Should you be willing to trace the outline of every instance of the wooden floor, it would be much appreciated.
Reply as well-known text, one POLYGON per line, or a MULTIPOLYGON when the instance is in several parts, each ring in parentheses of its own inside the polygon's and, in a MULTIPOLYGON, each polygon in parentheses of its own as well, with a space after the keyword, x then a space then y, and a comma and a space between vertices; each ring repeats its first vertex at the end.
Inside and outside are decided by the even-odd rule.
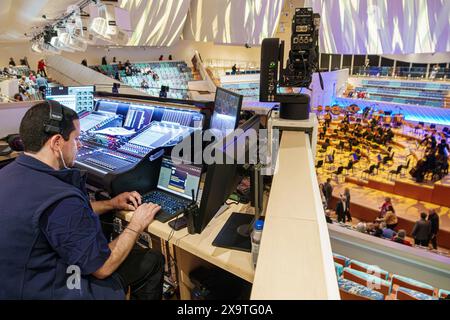
MULTIPOLYGON (((317 152, 316 158, 316 162, 325 159, 325 155, 332 153, 335 149, 335 163, 331 165, 325 163, 323 168, 317 170, 317 175, 320 183, 324 183, 328 177, 332 177, 333 191, 333 196, 338 198, 347 186, 350 190, 352 204, 377 210, 382 206, 385 197, 391 197, 394 207, 399 218, 403 218, 412 224, 419 219, 421 211, 428 213, 428 209, 435 209, 440 217, 440 230, 450 235, 450 208, 445 206, 402 196, 392 193, 367 187, 367 177, 362 178, 362 172, 369 168, 370 164, 377 164, 377 156, 381 152, 371 150, 367 158, 362 158, 355 166, 354 170, 344 171, 344 174, 337 179, 332 173, 340 166, 346 166, 351 158, 351 153, 347 151, 340 152, 334 147, 328 149, 326 153, 317 152)), ((396 169, 398 165, 405 164, 410 158, 410 168, 416 165, 417 160, 422 158, 425 147, 419 146, 416 142, 422 140, 422 132, 414 133, 413 129, 405 127, 399 129, 395 129, 395 134, 394 141, 391 152, 395 152, 394 161, 390 162, 379 171, 377 175, 370 176, 370 180, 377 181, 385 184, 390 184, 394 185, 395 181, 399 181, 419 185, 431 189, 435 185, 450 185, 450 175, 448 175, 441 180, 436 182, 427 180, 419 184, 413 180, 408 173, 409 169, 404 171, 402 175, 391 178, 389 172, 396 169)), ((445 243, 444 247, 450 249, 450 243, 445 243)), ((337 128, 336 124, 332 124, 331 131, 335 128, 337 128)), ((338 139, 329 138, 332 142, 338 139)), ((367 150, 360 151, 367 153, 367 150)), ((412 230, 405 230, 409 233, 412 230)))

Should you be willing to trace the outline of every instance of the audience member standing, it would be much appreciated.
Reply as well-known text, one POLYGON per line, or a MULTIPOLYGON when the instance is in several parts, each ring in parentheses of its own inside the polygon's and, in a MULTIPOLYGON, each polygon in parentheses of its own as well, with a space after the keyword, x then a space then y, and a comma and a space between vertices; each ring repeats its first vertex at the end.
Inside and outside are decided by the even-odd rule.
MULTIPOLYGON (((103 65, 107 65, 108 64, 106 60, 106 56, 103 56, 102 59, 101 64, 103 65)), ((115 62, 114 59, 113 62, 115 62)))
POLYGON ((234 75, 237 73, 237 69, 236 64, 234 64, 231 69, 232 69, 232 70, 231 74, 234 75))
POLYGON ((27 58, 28 57, 24 56, 23 61, 25 63, 22 63, 28 67, 28 69, 31 69, 27 58))
POLYGON ((330 208, 331 208, 331 202, 333 190, 333 188, 331 184, 331 178, 327 178, 327 182, 324 185, 324 189, 323 187, 325 197, 327 202, 327 207, 330 208))
POLYGON ((345 188, 344 194, 345 200, 345 215, 347 219, 348 222, 351 222, 352 220, 351 214, 350 211, 350 193, 349 188, 345 188))
POLYGON ((41 74, 43 77, 47 78, 46 68, 46 64, 44 59, 42 59, 38 61, 38 63, 37 72, 41 74))
POLYGON ((119 94, 120 83, 113 83, 112 89, 112 93, 117 94, 119 94))
POLYGON ((159 59, 157 60, 162 61, 163 59, 163 55, 160 55, 159 59))
POLYGON ((436 251, 437 247, 437 235, 439 231, 439 217, 437 213, 434 209, 433 209, 429 211, 428 220, 429 222, 430 220, 430 239, 434 250, 435 249, 436 251))
POLYGON ((392 204, 391 199, 390 197, 386 197, 384 202, 380 209, 380 217, 383 219, 387 211, 391 211, 395 212, 395 211, 392 204))
POLYGON ((345 197, 341 195, 341 196, 338 201, 336 207, 336 213, 338 222, 342 222, 345 223, 345 197))
POLYGON ((168 58, 168 60, 172 61, 173 60, 172 55, 169 55, 168 58))
POLYGON ((38 88, 38 89, 41 94, 44 100, 45 98, 45 93, 48 86, 48 84, 47 80, 38 73, 37 75, 36 84, 38 88))
POLYGON ((431 222, 426 220, 427 218, 427 214, 423 212, 420 215, 421 219, 416 222, 412 231, 412 236, 414 240, 415 245, 419 245, 421 246, 428 247, 429 240, 431 231, 431 222))

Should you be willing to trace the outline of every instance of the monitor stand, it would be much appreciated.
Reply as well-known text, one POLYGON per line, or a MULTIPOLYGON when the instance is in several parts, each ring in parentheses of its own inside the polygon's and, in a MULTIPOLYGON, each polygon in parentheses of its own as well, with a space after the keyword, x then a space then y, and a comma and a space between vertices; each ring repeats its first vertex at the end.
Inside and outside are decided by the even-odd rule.
POLYGON ((254 216, 253 214, 246 214, 235 212, 233 212, 230 216, 217 236, 212 243, 214 246, 243 251, 247 252, 251 252, 251 245, 250 234, 251 226, 253 222, 254 216))

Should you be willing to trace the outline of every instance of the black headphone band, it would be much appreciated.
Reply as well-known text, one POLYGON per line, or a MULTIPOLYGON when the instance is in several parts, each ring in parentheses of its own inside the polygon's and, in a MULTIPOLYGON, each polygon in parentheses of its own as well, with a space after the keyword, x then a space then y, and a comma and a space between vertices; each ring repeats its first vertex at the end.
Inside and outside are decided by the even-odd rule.
POLYGON ((47 100, 46 102, 49 107, 50 112, 49 117, 49 122, 48 122, 44 125, 44 129, 45 133, 52 134, 61 134, 62 132, 61 123, 63 119, 64 115, 63 114, 63 107, 59 103, 50 101, 47 100))

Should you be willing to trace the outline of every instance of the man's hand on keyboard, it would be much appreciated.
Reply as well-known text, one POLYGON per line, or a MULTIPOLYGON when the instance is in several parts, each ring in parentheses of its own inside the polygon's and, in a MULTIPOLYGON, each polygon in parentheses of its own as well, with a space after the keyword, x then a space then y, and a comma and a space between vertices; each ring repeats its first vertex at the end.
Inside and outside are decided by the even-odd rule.
POLYGON ((144 203, 138 207, 134 213, 132 218, 130 222, 130 228, 139 232, 140 232, 144 231, 153 220, 155 215, 160 209, 161 207, 152 203, 144 203))
POLYGON ((141 205, 142 201, 141 196, 138 192, 134 191, 132 192, 125 192, 120 194, 112 199, 111 200, 112 206, 113 204, 114 209, 119 210, 128 210, 133 211, 135 210, 141 205))

